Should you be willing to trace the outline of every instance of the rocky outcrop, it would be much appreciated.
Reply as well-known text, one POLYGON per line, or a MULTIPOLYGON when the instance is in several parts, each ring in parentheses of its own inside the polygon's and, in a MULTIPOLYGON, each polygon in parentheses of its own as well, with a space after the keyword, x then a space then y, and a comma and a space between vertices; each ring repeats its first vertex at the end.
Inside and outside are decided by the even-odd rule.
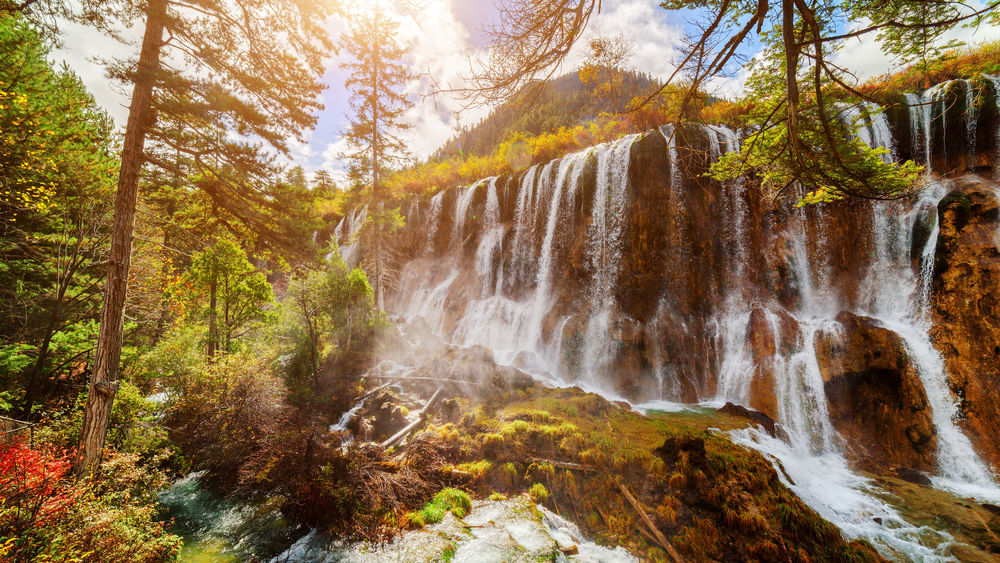
POLYGON ((945 358, 951 389, 959 403, 962 425, 978 450, 995 467, 1000 467, 1000 443, 995 439, 1000 433, 1000 224, 997 185, 970 176, 961 179, 954 190, 940 201, 939 208, 940 231, 935 257, 933 300, 934 325, 931 332, 936 346, 945 358))
POLYGON ((935 466, 936 438, 931 413, 920 377, 907 354, 903 343, 897 334, 881 326, 873 319, 842 311, 837 317, 838 326, 815 333, 816 356, 823 381, 832 423, 843 438, 858 464, 870 470, 878 471, 897 466, 912 467, 931 471, 935 466))

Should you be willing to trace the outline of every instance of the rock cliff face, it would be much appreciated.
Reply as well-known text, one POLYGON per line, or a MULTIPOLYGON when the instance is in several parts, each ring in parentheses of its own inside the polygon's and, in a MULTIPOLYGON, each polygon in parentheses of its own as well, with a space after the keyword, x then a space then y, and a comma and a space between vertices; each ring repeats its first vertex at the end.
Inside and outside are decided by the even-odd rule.
POLYGON ((931 332, 935 345, 943 354, 949 375, 949 386, 958 404, 963 427, 979 450, 986 456, 994 467, 1000 467, 1000 450, 996 438, 1000 433, 1000 223, 998 219, 998 188, 973 177, 963 177, 956 182, 955 189, 942 199, 938 206, 940 229, 935 255, 933 291, 934 322, 931 332))
MULTIPOLYGON (((409 319, 423 318, 437 335, 457 345, 490 347, 498 362, 513 365, 544 379, 575 384, 634 401, 733 402, 761 411, 777 421, 795 447, 808 452, 840 451, 860 467, 879 470, 902 466, 965 481, 989 480, 988 466, 1000 466, 1000 352, 1000 247, 997 200, 1000 188, 990 179, 997 161, 997 114, 993 82, 956 81, 906 98, 910 106, 881 113, 869 107, 844 112, 868 143, 887 147, 894 156, 930 163, 925 190, 912 200, 896 202, 851 201, 800 208, 774 201, 752 177, 721 183, 704 176, 710 161, 739 147, 739 133, 721 126, 667 127, 585 150, 514 174, 443 191, 403 207, 409 224, 399 244, 404 263, 391 310, 409 319)), ((363 209, 346 215, 335 233, 342 241, 359 224, 363 209)), ((353 258, 358 250, 346 245, 341 252, 353 258)))

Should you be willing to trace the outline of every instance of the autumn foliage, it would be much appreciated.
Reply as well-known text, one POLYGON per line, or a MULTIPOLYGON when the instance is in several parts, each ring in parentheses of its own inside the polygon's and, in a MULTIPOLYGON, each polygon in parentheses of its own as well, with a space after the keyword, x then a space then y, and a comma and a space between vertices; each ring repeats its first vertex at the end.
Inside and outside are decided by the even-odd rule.
POLYGON ((138 465, 138 456, 112 455, 106 468, 108 476, 101 476, 88 488, 75 484, 69 474, 71 463, 69 453, 33 448, 22 443, 0 444, 0 561, 99 561, 118 562, 133 561, 154 562, 175 560, 180 547, 180 539, 164 532, 164 524, 155 520, 155 511, 136 484, 148 481, 149 473, 138 465))

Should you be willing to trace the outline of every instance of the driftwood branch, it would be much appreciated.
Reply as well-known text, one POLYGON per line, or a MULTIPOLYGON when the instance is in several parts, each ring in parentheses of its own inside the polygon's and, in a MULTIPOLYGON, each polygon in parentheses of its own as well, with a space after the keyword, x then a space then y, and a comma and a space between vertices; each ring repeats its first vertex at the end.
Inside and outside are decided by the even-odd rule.
POLYGON ((400 443, 404 438, 421 425, 423 424, 427 416, 436 405, 443 389, 439 387, 425 405, 416 419, 391 437, 381 443, 381 447, 387 449, 400 443))
POLYGON ((484 382, 469 381, 457 379, 442 378, 423 376, 402 376, 380 375, 369 375, 365 377, 372 379, 389 379, 401 381, 413 380, 458 383, 476 385, 484 385, 484 382))
POLYGON ((633 507, 655 538, 655 541, 661 545, 667 552, 675 563, 684 563, 684 560, 672 545, 650 519, 641 503, 635 498, 625 485, 619 482, 618 486, 624 496, 633 507))
POLYGON ((557 468, 585 472, 596 472, 595 468, 585 465, 577 463, 560 461, 540 458, 528 458, 532 463, 541 464, 548 464, 557 468))
POLYGON ((388 382, 366 392, 362 395, 354 400, 355 403, 368 398, 376 393, 381 390, 391 385, 393 382, 388 382))

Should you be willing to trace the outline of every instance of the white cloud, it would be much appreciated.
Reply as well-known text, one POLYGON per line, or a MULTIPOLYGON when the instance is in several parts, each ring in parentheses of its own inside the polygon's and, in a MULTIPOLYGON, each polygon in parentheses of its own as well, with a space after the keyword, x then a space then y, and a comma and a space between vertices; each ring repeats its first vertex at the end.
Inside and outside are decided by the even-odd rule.
MULTIPOLYGON (((877 33, 870 33, 858 38, 845 40, 842 50, 837 52, 833 60, 838 65, 855 73, 861 82, 899 70, 901 66, 900 62, 885 53, 883 47, 876 37, 877 33)), ((975 45, 1000 39, 1000 26, 985 23, 975 29, 957 27, 950 30, 940 38, 939 44, 944 45, 953 40, 963 41, 970 45, 975 45)), ((851 31, 861 29, 869 23, 863 21, 854 23, 847 29, 851 31)), ((974 2, 969 5, 977 9, 982 7, 981 3, 974 2)))
MULTIPOLYGON (((684 32, 680 27, 667 22, 667 12, 662 9, 655 0, 626 0, 613 3, 604 3, 602 12, 592 17, 587 33, 597 33, 607 35, 623 35, 635 45, 636 53, 632 62, 638 71, 647 72, 658 78, 665 79, 674 71, 679 44, 684 32)), ((583 40, 574 45, 563 66, 568 71, 582 64, 587 52, 587 46, 583 40)))
POLYGON ((86 88, 94 97, 96 102, 106 110, 119 126, 124 127, 128 114, 128 107, 130 96, 122 85, 108 78, 102 64, 93 57, 124 57, 130 55, 130 47, 124 45, 91 27, 71 22, 61 22, 60 27, 63 46, 52 51, 52 59, 58 63, 65 62, 80 78, 86 88))
POLYGON ((342 138, 326 146, 321 155, 322 162, 319 168, 328 171, 336 183, 340 186, 346 186, 348 177, 346 165, 341 156, 349 147, 346 139, 342 138))

